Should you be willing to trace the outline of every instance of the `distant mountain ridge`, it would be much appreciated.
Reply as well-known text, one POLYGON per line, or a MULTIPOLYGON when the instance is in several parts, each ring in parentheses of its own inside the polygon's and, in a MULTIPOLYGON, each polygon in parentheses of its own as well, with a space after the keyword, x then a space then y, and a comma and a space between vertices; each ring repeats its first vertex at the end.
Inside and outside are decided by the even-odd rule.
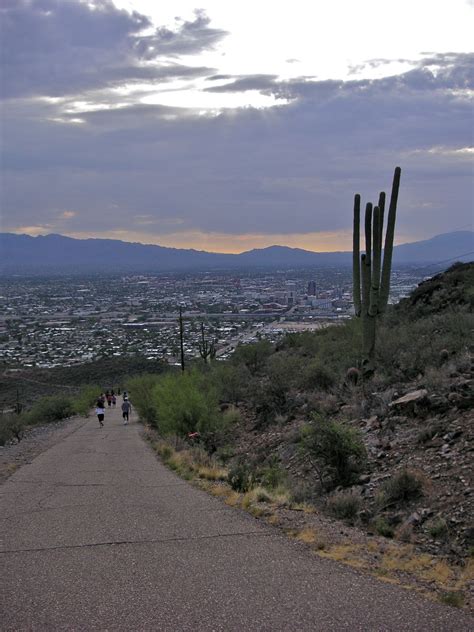
MULTIPOLYGON (((282 246, 275 246, 247 251, 240 254, 225 254, 187 249, 180 249, 105 239, 76 239, 55 234, 34 237, 9 233, 0 233, 0 273, 4 275, 13 274, 50 274, 151 272, 205 270, 220 270, 350 265, 352 260, 352 252, 316 252, 282 246)), ((395 246, 393 259, 395 264, 415 264, 441 262, 449 260, 469 261, 473 259, 474 243, 474 231, 457 231, 436 236, 427 240, 395 246)))

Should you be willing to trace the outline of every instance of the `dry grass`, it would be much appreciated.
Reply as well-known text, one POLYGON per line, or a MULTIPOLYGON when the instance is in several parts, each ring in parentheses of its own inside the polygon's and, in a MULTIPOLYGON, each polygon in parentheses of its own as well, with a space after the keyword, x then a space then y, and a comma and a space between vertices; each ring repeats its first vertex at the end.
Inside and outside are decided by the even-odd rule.
POLYGON ((301 502, 303 503, 291 503, 290 508, 291 510, 304 512, 306 514, 312 514, 316 513, 316 508, 312 505, 305 503, 301 502))
POLYGON ((202 466, 198 467, 197 473, 199 477, 206 480, 215 481, 224 481, 227 479, 228 471, 224 468, 214 465, 210 466, 202 466))
POLYGON ((241 494, 233 490, 229 490, 229 492, 226 496, 225 499, 225 503, 230 506, 233 507, 240 506, 241 504, 241 494))
POLYGON ((267 523, 273 526, 277 526, 281 524, 281 520, 278 514, 277 514, 271 513, 273 514, 268 515, 266 519, 267 523))
POLYGON ((317 538, 317 534, 315 530, 308 527, 296 533, 294 537, 298 540, 307 544, 312 544, 316 542, 317 538))

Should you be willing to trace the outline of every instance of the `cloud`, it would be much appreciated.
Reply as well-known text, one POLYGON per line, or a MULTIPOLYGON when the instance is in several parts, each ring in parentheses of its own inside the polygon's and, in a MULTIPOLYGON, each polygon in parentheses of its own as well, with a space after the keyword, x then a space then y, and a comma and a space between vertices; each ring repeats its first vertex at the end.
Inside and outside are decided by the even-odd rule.
POLYGON ((110 0, 94 0, 88 3, 72 0, 18 0, 1 5, 0 19, 2 23, 3 95, 9 98, 24 96, 59 96, 76 94, 81 91, 139 82, 161 82, 176 78, 199 76, 211 73, 211 69, 195 68, 170 60, 170 56, 188 55, 213 47, 226 35, 225 31, 210 27, 210 21, 202 11, 197 12, 193 21, 178 22, 176 30, 160 28, 149 34, 152 24, 149 18, 135 11, 131 13, 116 8, 110 0))
POLYGON ((195 10, 195 20, 189 21, 177 20, 179 26, 177 30, 173 31, 165 27, 158 28, 153 35, 138 38, 135 46, 140 58, 150 60, 162 55, 178 56, 196 54, 214 48, 228 33, 227 31, 210 27, 210 20, 203 10, 195 10))
POLYGON ((365 200, 373 200, 381 189, 389 189, 394 166, 399 163, 403 168, 398 225, 400 233, 421 238, 465 225, 471 217, 471 153, 466 151, 472 136, 472 55, 432 54, 400 75, 375 80, 319 81, 309 76, 283 81, 273 74, 222 75, 206 67, 188 66, 177 57, 217 45, 225 33, 211 28, 208 18, 199 12, 194 20, 177 23, 175 30, 153 29, 147 17, 118 10, 107 0, 96 1, 94 12, 84 3, 55 0, 22 0, 1 5, 7 36, 3 44, 8 53, 7 94, 15 97, 3 105, 4 133, 3 186, 4 230, 61 231, 67 223, 68 234, 135 236, 169 245, 194 244, 213 250, 213 240, 228 249, 232 240, 243 249, 269 234, 281 243, 303 244, 307 249, 317 233, 333 234, 351 230, 353 193, 360 192, 365 200), (246 108, 204 113, 188 108, 137 104, 137 97, 150 87, 137 85, 135 93, 119 93, 109 88, 129 82, 165 82, 175 78, 207 78, 205 90, 214 93, 255 91, 285 98, 288 103, 264 110, 246 108))
POLYGON ((65 211, 63 211, 59 216, 60 219, 70 219, 74 218, 77 214, 75 211, 71 211, 67 210, 65 211))

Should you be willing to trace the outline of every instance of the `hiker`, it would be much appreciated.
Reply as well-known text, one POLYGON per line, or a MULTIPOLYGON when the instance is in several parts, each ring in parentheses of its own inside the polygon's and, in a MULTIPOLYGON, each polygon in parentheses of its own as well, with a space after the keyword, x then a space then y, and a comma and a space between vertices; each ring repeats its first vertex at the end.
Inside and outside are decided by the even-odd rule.
POLYGON ((123 421, 124 419, 124 425, 127 425, 129 420, 129 414, 131 413, 132 407, 130 402, 127 397, 124 396, 123 402, 121 407, 122 411, 123 421))
POLYGON ((100 426, 100 427, 104 426, 103 422, 105 414, 105 406, 104 402, 101 397, 97 400, 96 407, 96 412, 100 426))
POLYGON ((115 409, 116 406, 116 397, 114 393, 112 396, 112 404, 115 409))
POLYGON ((111 407, 112 403, 112 396, 110 392, 107 392, 107 403, 109 408, 111 407))

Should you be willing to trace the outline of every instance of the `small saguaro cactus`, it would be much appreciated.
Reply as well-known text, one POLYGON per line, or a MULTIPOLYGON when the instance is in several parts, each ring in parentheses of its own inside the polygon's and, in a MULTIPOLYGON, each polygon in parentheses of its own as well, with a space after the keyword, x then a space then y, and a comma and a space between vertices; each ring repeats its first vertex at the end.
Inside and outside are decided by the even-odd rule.
POLYGON ((201 356, 205 363, 209 363, 215 358, 216 354, 215 344, 214 341, 210 341, 206 340, 205 336, 204 327, 204 323, 201 323, 201 341, 199 344, 199 352, 201 356))
POLYGON ((356 194, 354 200, 353 246, 353 296, 355 315, 362 319, 363 346, 363 365, 364 373, 372 373, 374 369, 374 357, 377 321, 386 309, 389 295, 391 270, 396 213, 401 171, 400 167, 396 167, 394 173, 384 246, 382 264, 382 250, 385 204, 385 193, 381 192, 379 196, 378 205, 373 207, 372 203, 367 203, 365 211, 365 254, 360 255, 360 195, 356 194))

